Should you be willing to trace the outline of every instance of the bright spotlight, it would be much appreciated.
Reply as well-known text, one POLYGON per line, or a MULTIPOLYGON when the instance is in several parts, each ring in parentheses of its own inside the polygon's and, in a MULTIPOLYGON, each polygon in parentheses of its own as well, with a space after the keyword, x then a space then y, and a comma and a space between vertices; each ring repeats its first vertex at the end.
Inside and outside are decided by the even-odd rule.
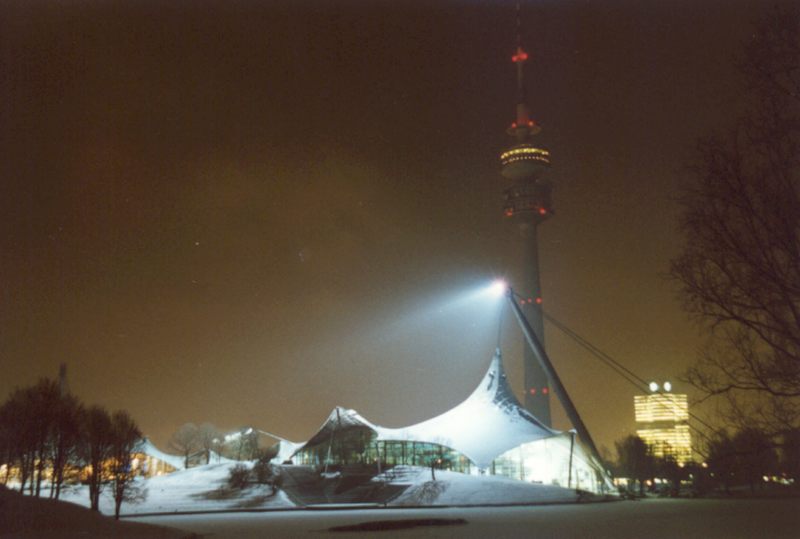
POLYGON ((489 288, 489 292, 492 297, 497 298, 501 297, 506 291, 508 286, 506 282, 502 280, 496 280, 491 284, 489 288))

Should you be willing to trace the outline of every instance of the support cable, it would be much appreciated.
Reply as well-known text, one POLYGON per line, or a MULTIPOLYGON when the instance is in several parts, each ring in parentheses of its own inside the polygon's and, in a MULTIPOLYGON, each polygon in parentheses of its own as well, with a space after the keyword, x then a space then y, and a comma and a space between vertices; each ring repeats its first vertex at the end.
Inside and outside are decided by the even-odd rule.
MULTIPOLYGON (((585 338, 558 320, 543 311, 543 315, 546 320, 573 340, 582 347, 587 350, 590 354, 610 368, 640 391, 648 391, 648 383, 641 377, 608 354, 597 347, 585 338)), ((687 410, 688 417, 695 421, 708 429, 716 435, 719 431, 697 415, 687 410)), ((695 426, 687 423, 690 428, 706 440, 710 442, 711 438, 707 433, 695 426)), ((692 449, 706 459, 707 455, 695 448, 692 449)), ((515 292, 515 296, 522 300, 526 299, 515 292)), ((660 390, 656 394, 665 395, 660 390)))
MULTIPOLYGON (((622 376, 640 390, 647 390, 648 386, 647 382, 612 357, 595 346, 585 338, 578 334, 567 326, 550 315, 544 314, 545 319, 567 335, 611 368, 615 370, 620 369, 631 376, 622 376), (635 378, 636 382, 632 381, 631 378, 635 378)), ((689 417, 693 419, 713 432, 717 433, 717 430, 703 419, 692 413, 688 412, 689 417)), ((656 394, 665 395, 660 390, 656 394)), ((699 431, 706 437, 705 433, 699 431)))
POLYGON ((501 349, 502 325, 503 323, 503 318, 505 310, 503 307, 499 311, 497 336, 496 349, 499 350, 501 349))

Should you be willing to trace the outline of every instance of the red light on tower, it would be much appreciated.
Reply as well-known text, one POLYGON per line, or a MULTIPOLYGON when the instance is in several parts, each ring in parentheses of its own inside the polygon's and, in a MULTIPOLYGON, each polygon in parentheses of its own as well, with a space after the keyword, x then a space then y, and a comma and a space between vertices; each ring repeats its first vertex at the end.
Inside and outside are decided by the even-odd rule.
POLYGON ((521 62, 522 62, 528 59, 528 55, 525 51, 520 48, 518 48, 518 52, 512 56, 512 60, 514 63, 521 62))
MULTIPOLYGON (((515 72, 516 86, 515 115, 507 119, 514 121, 505 124, 505 131, 511 140, 509 147, 500 153, 501 175, 513 183, 504 190, 503 205, 495 211, 507 213, 513 207, 514 217, 505 221, 514 221, 522 235, 517 245, 522 247, 526 270, 524 282, 519 283, 520 289, 535 293, 530 296, 514 295, 511 301, 517 301, 515 309, 532 312, 531 329, 538 337, 544 334, 544 323, 540 274, 538 244, 534 235, 528 233, 550 220, 552 187, 551 182, 541 179, 550 165, 550 151, 537 145, 534 138, 543 130, 528 104, 526 85, 527 60, 533 60, 533 54, 526 52, 523 46, 520 3, 517 1, 517 22, 516 43, 508 49, 514 66, 508 66, 508 71, 515 72)), ((523 358, 525 387, 522 388, 526 409, 546 425, 551 425, 549 388, 543 387, 548 381, 546 367, 537 363, 536 354, 526 348, 523 358)))

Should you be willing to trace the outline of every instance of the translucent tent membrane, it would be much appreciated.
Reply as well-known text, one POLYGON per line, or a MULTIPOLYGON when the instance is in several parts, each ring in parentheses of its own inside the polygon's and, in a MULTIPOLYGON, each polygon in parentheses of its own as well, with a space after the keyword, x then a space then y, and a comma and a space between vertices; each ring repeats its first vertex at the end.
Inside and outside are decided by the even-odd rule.
POLYGON ((519 480, 559 486, 600 494, 614 494, 616 490, 607 474, 603 472, 603 466, 597 460, 587 453, 583 447, 574 437, 573 433, 569 432, 550 438, 522 444, 502 454, 493 461, 491 473, 519 480))
POLYGON ((597 494, 612 494, 614 489, 602 465, 584 449, 572 432, 562 432, 548 428, 521 406, 512 391, 503 368, 501 355, 498 349, 491 361, 490 367, 478 386, 466 400, 441 415, 408 427, 388 428, 371 423, 354 410, 336 407, 314 436, 294 452, 293 460, 298 463, 315 465, 332 464, 370 464, 380 461, 387 464, 430 465, 432 460, 438 460, 454 471, 473 474, 496 474, 519 480, 579 489, 597 494))

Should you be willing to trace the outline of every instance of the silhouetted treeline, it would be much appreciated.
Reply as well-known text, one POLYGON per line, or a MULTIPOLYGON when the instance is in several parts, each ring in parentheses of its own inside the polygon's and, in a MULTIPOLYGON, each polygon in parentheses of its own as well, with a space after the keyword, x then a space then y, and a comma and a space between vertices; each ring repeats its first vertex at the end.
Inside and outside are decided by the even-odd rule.
POLYGON ((678 495, 682 483, 691 485, 692 495, 703 495, 715 489, 730 493, 732 487, 747 487, 753 494, 759 485, 765 484, 764 478, 792 484, 796 488, 800 488, 800 430, 789 430, 776 437, 771 437, 761 430, 752 427, 742 429, 732 435, 723 430, 709 440, 707 446, 707 455, 703 463, 689 462, 681 465, 671 456, 658 457, 654 455, 651 448, 638 436, 629 436, 616 442, 617 458, 615 473, 632 481, 630 489, 637 485, 640 494, 644 494, 647 483, 653 484, 656 478, 665 480, 670 495, 678 495))
POLYGON ((800 430, 790 430, 776 438, 769 437, 761 430, 754 428, 745 428, 732 435, 725 431, 718 433, 708 444, 707 468, 711 485, 721 488, 727 493, 733 486, 748 486, 751 492, 755 492, 756 486, 764 483, 764 477, 770 478, 775 477, 794 481, 794 487, 800 487, 800 430))
POLYGON ((4 474, 0 481, 7 484, 12 475, 19 481, 20 491, 38 497, 43 494, 43 486, 48 486, 48 497, 59 499, 64 483, 80 481, 88 482, 91 508, 99 511, 99 497, 105 485, 111 485, 118 515, 122 501, 127 500, 135 493, 130 484, 133 477, 131 471, 133 453, 143 434, 127 412, 119 411, 111 414, 104 408, 97 406, 85 407, 74 395, 62 393, 58 383, 48 379, 43 379, 33 386, 15 390, 0 408, 0 464, 5 465, 4 474))
POLYGON ((682 481, 689 477, 689 468, 680 465, 672 455, 666 455, 661 457, 654 455, 650 447, 640 438, 636 436, 629 436, 615 443, 618 457, 616 473, 638 483, 639 494, 643 496, 648 480, 652 484, 656 478, 664 479, 668 482, 671 495, 677 495, 682 481))

